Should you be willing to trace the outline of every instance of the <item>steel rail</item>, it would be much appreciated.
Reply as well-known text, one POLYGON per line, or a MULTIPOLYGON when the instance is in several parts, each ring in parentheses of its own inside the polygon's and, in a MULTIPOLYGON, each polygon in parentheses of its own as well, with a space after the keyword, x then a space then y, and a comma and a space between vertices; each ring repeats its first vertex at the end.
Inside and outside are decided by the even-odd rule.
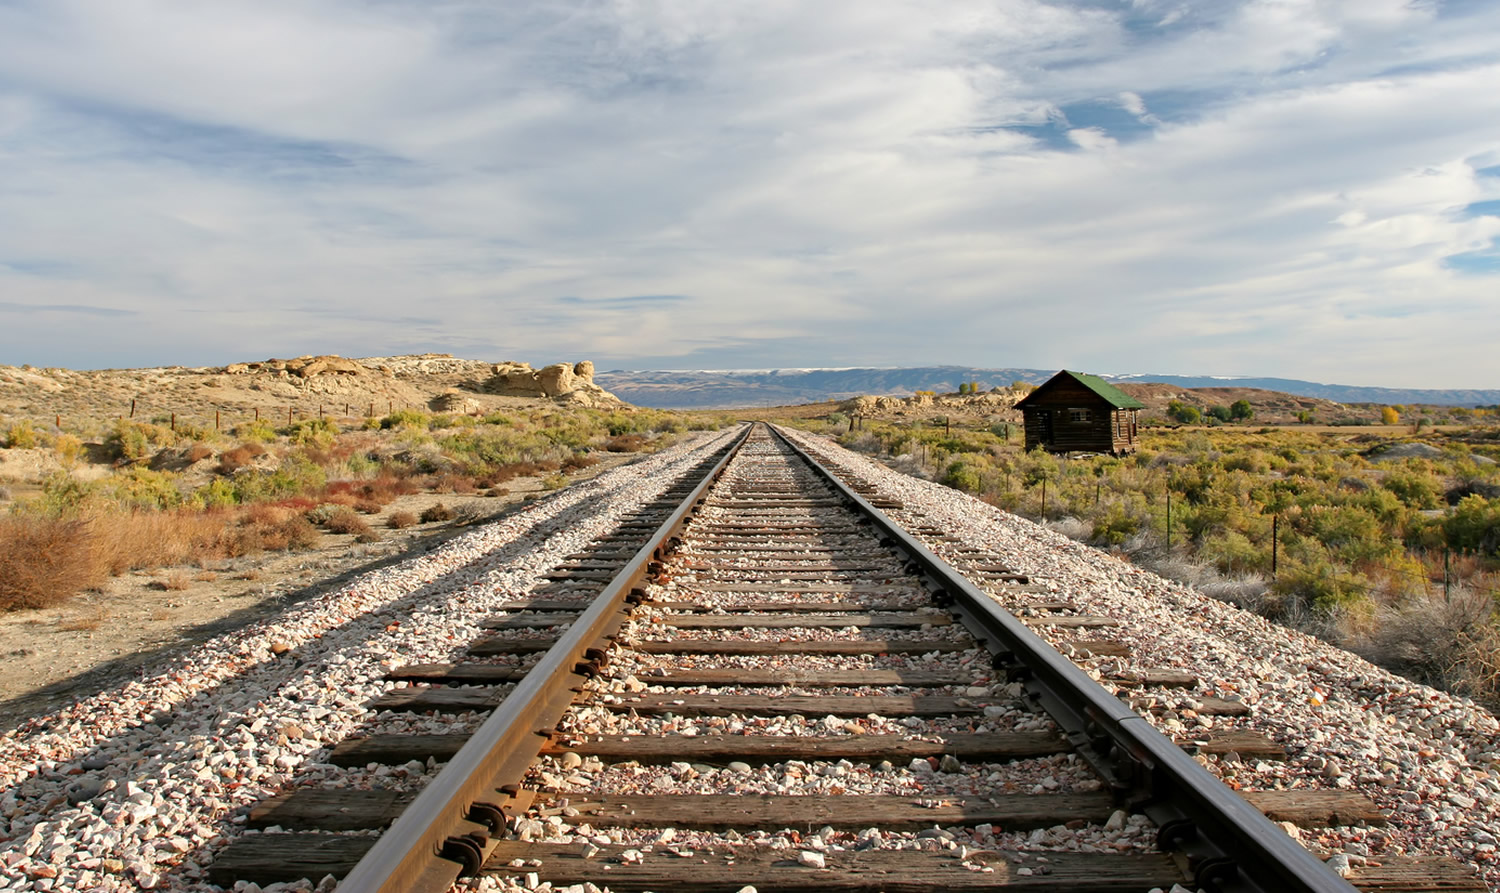
POLYGON ((519 782, 585 680, 594 651, 627 620, 629 595, 645 578, 662 545, 681 528, 745 442, 753 426, 747 426, 726 446, 724 455, 546 654, 530 669, 517 686, 339 884, 340 893, 399 893, 446 890, 463 872, 477 870, 476 860, 482 861, 488 836, 477 824, 496 834, 503 829, 503 813, 493 802, 501 799, 499 787, 519 782))
POLYGON ((1352 893, 1355 888, 1185 753, 1180 748, 927 547, 845 483, 773 425, 775 434, 860 510, 936 584, 970 632, 996 652, 996 666, 1024 683, 1029 696, 1057 722, 1080 753, 1110 785, 1121 803, 1146 814, 1158 825, 1158 842, 1185 854, 1196 886, 1224 893, 1352 893))

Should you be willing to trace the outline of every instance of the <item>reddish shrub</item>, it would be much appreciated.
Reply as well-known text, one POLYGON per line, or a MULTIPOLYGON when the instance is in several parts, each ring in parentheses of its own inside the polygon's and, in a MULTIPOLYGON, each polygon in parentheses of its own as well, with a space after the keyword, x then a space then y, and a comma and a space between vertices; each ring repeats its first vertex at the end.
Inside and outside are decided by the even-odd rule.
POLYGON ((217 470, 222 474, 229 474, 249 464, 257 457, 264 455, 267 451, 263 445, 253 442, 247 442, 220 454, 220 463, 217 470))
POLYGON ((371 531, 369 525, 352 510, 346 508, 335 512, 324 522, 325 529, 335 534, 357 535, 371 531))
POLYGON ((624 434, 609 438, 604 444, 604 450, 611 452, 638 452, 645 446, 646 442, 644 438, 636 434, 624 434))
POLYGON ((598 464, 600 460, 593 456, 582 453, 575 453, 562 463, 562 470, 578 470, 588 468, 598 464))
POLYGON ((455 512, 440 502, 423 510, 420 516, 420 520, 424 523, 428 523, 446 521, 452 520, 455 512))
POLYGON ((418 521, 417 515, 408 511, 398 511, 392 513, 387 519, 387 525, 392 529, 404 529, 415 525, 418 521))

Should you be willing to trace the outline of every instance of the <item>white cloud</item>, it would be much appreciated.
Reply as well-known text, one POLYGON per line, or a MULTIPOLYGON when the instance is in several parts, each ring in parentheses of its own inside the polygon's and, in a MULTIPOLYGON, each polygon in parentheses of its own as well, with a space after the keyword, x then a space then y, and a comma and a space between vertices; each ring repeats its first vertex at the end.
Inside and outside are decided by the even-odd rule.
POLYGON ((1465 204, 1496 197, 1500 179, 1474 173, 1500 160, 1499 13, 1481 9, 1455 21, 1433 4, 1268 0, 1201 7, 1139 0, 1118 9, 1017 0, 952 4, 603 2, 586 6, 317 2, 191 4, 154 0, 99 5, 63 0, 0 7, 0 303, 134 310, 128 319, 74 314, 64 339, 53 316, 11 311, 0 342, 17 361, 103 365, 212 360, 316 349, 352 354, 435 348, 493 358, 597 357, 612 364, 724 365, 716 357, 762 358, 751 366, 952 362, 1285 375, 1381 384, 1484 385, 1500 377, 1495 313, 1481 313, 1495 278, 1448 269, 1445 257, 1487 247, 1497 220, 1464 215, 1465 204), (1021 337, 1061 317, 1078 327, 1064 344, 1021 337), (606 304, 563 299, 679 294, 683 301, 606 304))

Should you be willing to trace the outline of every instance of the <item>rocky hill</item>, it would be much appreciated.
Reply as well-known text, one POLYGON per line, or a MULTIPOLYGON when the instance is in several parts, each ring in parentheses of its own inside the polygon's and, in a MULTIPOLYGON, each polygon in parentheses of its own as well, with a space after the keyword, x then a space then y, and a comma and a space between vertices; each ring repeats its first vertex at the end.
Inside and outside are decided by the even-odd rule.
POLYGON ((465 413, 484 412, 520 400, 545 400, 592 407, 622 406, 622 402, 593 381, 593 363, 555 364, 536 369, 519 362, 490 363, 437 354, 352 359, 329 355, 230 363, 222 367, 168 367, 122 370, 86 370, 0 366, 0 414, 10 418, 106 418, 133 414, 144 419, 172 415, 202 423, 213 419, 216 412, 236 417, 258 412, 271 418, 291 412, 297 416, 383 414, 399 408, 465 413))

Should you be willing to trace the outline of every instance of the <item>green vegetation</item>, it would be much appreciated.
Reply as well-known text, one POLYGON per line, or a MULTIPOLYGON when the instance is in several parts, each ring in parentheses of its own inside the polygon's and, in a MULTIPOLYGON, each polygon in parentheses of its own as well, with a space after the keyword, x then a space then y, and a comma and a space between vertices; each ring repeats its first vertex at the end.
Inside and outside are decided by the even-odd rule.
MULTIPOLYGON (((651 410, 599 410, 543 406, 476 418, 403 409, 346 430, 329 417, 294 420, 278 428, 262 418, 236 424, 225 434, 168 416, 150 423, 118 418, 107 426, 96 451, 115 463, 111 474, 91 481, 71 473, 90 449, 75 434, 49 433, 24 420, 2 428, 8 448, 51 448, 61 469, 43 480, 39 495, 14 502, 0 524, 0 610, 52 605, 125 570, 308 547, 319 539, 316 526, 366 542, 380 537, 360 515, 377 513, 399 495, 420 492, 502 495, 502 482, 521 476, 542 476, 545 490, 566 486, 569 474, 596 464, 595 452, 631 453, 659 449, 684 432, 722 427, 720 419, 651 410)), ((393 530, 415 523, 416 517, 398 511, 387 522, 393 530)), ((423 521, 452 519, 451 509, 424 512, 423 521)))
MULTIPOLYGON (((1372 434, 1338 434, 1291 428, 1146 429, 1139 452, 1127 457, 1087 456, 1068 458, 1023 451, 1004 423, 946 433, 941 425, 868 420, 860 431, 829 430, 850 448, 891 457, 894 464, 1033 519, 1042 519, 1045 486, 1045 518, 1068 532, 1173 576, 1191 580, 1273 618, 1318 632, 1425 681, 1444 684, 1500 704, 1500 685, 1485 689, 1476 642, 1487 641, 1500 597, 1500 432, 1493 424, 1426 434, 1443 448, 1441 457, 1373 461, 1364 454, 1387 440, 1372 434), (1414 662, 1412 653, 1434 655, 1414 662)), ((1249 420, 1250 406, 1211 409, 1211 421, 1249 420)), ((1173 402, 1167 412, 1183 424, 1195 421, 1196 408, 1173 402)))

